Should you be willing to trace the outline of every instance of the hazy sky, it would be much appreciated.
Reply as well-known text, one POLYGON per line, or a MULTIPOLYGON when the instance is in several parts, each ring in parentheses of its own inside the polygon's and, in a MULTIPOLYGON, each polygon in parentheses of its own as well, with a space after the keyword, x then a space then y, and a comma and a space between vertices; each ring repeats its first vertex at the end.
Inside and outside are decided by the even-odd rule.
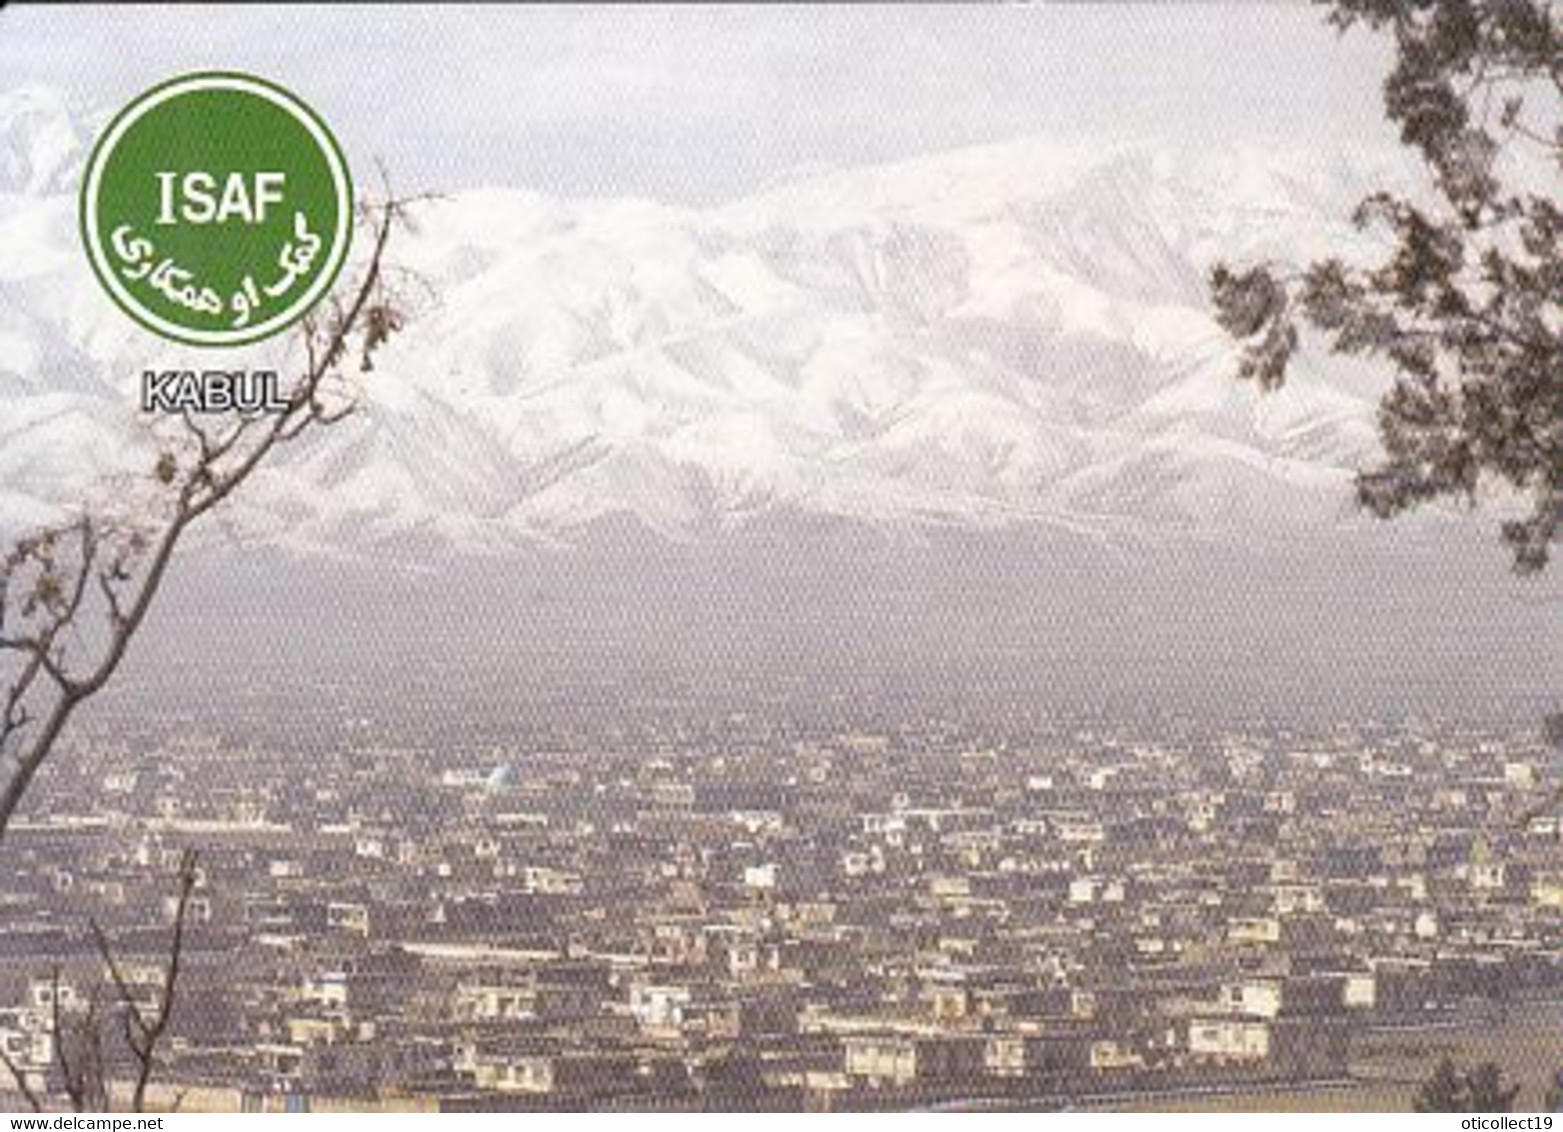
POLYGON ((1370 35, 1336 36, 1310 4, 1071 4, 990 6, 432 7, 137 8, 54 5, 0 11, 0 89, 36 82, 60 88, 78 112, 102 114, 158 80, 194 69, 244 69, 281 81, 316 107, 334 127, 357 166, 382 156, 405 189, 508 183, 569 195, 636 195, 690 202, 730 198, 807 167, 851 165, 1029 134, 1156 136, 1177 140, 1354 145, 1388 143, 1377 96, 1386 56, 1370 35))

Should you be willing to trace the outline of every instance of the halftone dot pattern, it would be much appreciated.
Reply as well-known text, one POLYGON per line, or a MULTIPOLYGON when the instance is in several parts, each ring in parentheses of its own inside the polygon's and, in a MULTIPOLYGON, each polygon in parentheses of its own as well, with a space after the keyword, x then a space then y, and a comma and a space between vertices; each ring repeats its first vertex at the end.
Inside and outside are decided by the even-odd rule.
MULTIPOLYGON (((1406 175, 1344 65, 1273 67, 1305 13, 1088 7, 1070 16, 1031 10, 544 12, 313 11, 229 19, 195 10, 184 48, 138 26, 66 40, 67 14, 29 16, 31 89, 0 108, 0 534, 82 494, 132 509, 158 451, 128 395, 142 366, 181 358, 114 320, 56 213, 93 120, 198 52, 308 90, 360 172, 384 155, 394 188, 443 190, 392 243, 414 318, 356 383, 364 411, 271 465, 185 549, 116 683, 80 717, 0 850, 0 1020, 60 960, 72 988, 95 984, 89 918, 135 963, 163 956, 177 850, 203 853, 187 965, 153 1105, 184 1091, 186 1109, 1116 1107, 1179 1111, 1404 1110, 1439 1061, 1496 1061, 1535 1111, 1559 1065, 1559 847, 1556 819, 1525 817, 1560 771, 1539 730, 1563 667, 1553 580, 1510 580, 1489 511, 1373 524, 1349 510, 1349 471, 1370 449, 1375 375, 1315 364, 1325 400, 1261 403, 1230 381, 1202 296, 1208 258, 1350 241, 1344 210, 1374 176, 1406 175), (439 61, 384 84, 406 41, 439 61), (340 56, 326 69, 295 50, 310 28, 340 56)), ((1360 44, 1319 35, 1317 60, 1381 61, 1360 44)), ((298 362, 258 346, 234 363, 298 362)))
POLYGON ((83 240, 100 281, 127 313, 158 334, 191 344, 231 346, 272 337, 298 320, 327 295, 346 254, 353 224, 351 179, 335 142, 317 117, 288 92, 246 75, 211 73, 182 76, 143 94, 118 115, 99 139, 82 177, 81 214, 83 240), (183 285, 156 282, 171 268, 183 285), (193 179, 198 197, 192 201, 185 195, 193 179))

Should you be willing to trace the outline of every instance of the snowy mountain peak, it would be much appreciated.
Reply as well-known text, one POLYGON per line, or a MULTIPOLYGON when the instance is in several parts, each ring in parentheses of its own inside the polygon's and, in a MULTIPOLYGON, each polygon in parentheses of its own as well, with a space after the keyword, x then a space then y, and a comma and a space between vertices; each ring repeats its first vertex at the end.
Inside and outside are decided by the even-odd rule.
MULTIPOLYGON (((429 285, 418 319, 384 354, 366 391, 366 413, 296 453, 258 484, 237 521, 256 538, 313 547, 439 543, 484 551, 536 540, 567 541, 594 523, 629 520, 679 539, 699 538, 781 515, 822 516, 885 528, 1050 526, 1093 537, 1329 529, 1341 520, 1347 473, 1372 447, 1372 382, 1357 372, 1310 358, 1313 375, 1268 400, 1233 382, 1231 348, 1208 317, 1202 279, 1217 256, 1303 256, 1353 236, 1339 220, 1370 181, 1360 160, 1118 147, 1095 151, 1042 138, 818 175, 703 211, 635 201, 573 202, 491 187, 423 204, 393 257, 429 285)), ((135 426, 132 385, 141 368, 184 355, 140 332, 103 299, 73 244, 70 164, 81 145, 58 98, 34 90, 0 97, 0 193, 0 274, 0 526, 30 520, 108 473, 147 466, 145 430, 135 426)))
POLYGON ((60 93, 52 88, 34 85, 0 94, 0 194, 40 194, 65 191, 82 155, 83 138, 60 93))

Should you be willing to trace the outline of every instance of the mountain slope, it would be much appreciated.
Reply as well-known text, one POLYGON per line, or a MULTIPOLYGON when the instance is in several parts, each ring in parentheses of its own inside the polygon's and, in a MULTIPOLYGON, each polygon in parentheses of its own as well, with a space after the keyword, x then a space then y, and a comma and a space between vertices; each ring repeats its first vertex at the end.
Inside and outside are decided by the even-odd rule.
MULTIPOLYGON (((1354 160, 1271 153, 1072 146, 1029 140, 814 177, 721 207, 696 212, 639 201, 562 202, 511 189, 470 190, 421 206, 393 254, 409 274, 417 319, 363 379, 365 414, 277 463, 235 512, 236 527, 254 538, 304 548, 423 547, 492 552, 522 543, 568 543, 597 523, 632 521, 676 540, 697 540, 775 516, 809 514, 896 530, 1049 526, 1086 536, 1302 537, 1343 523, 1348 472, 1373 452, 1371 375, 1306 358, 1304 380, 1263 401, 1233 381, 1230 349, 1207 314, 1202 279, 1215 257, 1306 256, 1355 238, 1338 220, 1368 184, 1396 171, 1354 160)), ((143 367, 219 361, 150 339, 103 298, 77 247, 71 197, 84 134, 44 92, 0 98, 0 527, 29 523, 109 476, 150 468, 151 436, 134 412, 135 383, 143 367)), ((223 355, 223 364, 280 364, 287 348, 276 344, 223 355)))

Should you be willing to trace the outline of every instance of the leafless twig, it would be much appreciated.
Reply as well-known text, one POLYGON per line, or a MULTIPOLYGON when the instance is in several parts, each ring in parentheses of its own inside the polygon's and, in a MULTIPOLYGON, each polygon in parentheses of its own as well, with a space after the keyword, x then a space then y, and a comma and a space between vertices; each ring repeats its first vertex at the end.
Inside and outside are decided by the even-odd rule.
POLYGON ((392 198, 359 209, 372 237, 361 278, 345 301, 333 299, 328 314, 312 316, 302 325, 305 365, 277 412, 207 423, 188 413, 178 418, 183 442, 161 452, 152 470, 163 513, 150 522, 127 524, 86 516, 24 538, 0 558, 0 769, 0 843, 27 791, 77 709, 105 686, 114 675, 152 605, 185 532, 243 485, 276 449, 312 430, 336 424, 357 410, 357 399, 341 394, 343 361, 352 356, 367 371, 373 355, 405 320, 397 294, 386 285, 385 251, 394 228, 404 220, 408 202, 392 198), (86 664, 77 663, 67 646, 94 652, 86 664))
POLYGON ((172 1014, 181 967, 190 899, 196 880, 197 854, 187 850, 182 856, 178 871, 178 887, 170 946, 154 1009, 149 1012, 137 999, 126 979, 104 931, 95 919, 90 924, 93 940, 119 999, 124 1035, 137 1066, 131 1101, 131 1111, 144 1112, 145 1094, 155 1063, 159 1043, 166 1033, 172 1014))
POLYGON ((12 1078, 16 1090, 29 1105, 34 1112, 44 1112, 41 1100, 31 1086, 23 1069, 12 1060, 2 1047, 0 1049, 0 1062, 7 1070, 12 1078))

